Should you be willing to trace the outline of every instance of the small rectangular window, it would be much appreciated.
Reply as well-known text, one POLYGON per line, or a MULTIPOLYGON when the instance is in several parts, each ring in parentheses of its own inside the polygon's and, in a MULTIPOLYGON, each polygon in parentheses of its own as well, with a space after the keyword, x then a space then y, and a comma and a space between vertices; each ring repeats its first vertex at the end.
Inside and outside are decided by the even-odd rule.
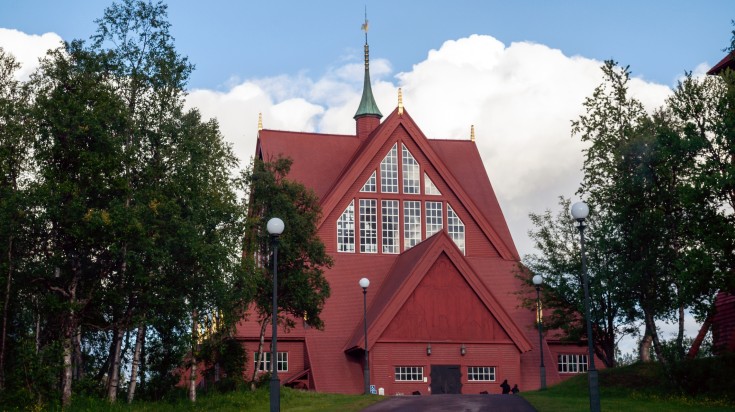
POLYGON ((558 373, 583 373, 587 372, 588 362, 588 356, 583 354, 559 354, 557 358, 558 360, 558 373))
POLYGON ((487 366, 470 366, 467 373, 468 381, 496 381, 495 372, 495 367, 487 366))
POLYGON ((360 239, 360 251, 364 253, 377 253, 377 200, 373 199, 360 199, 359 202, 360 239))
POLYGON ((404 201, 404 250, 407 250, 421 242, 421 201, 404 201))
MULTIPOLYGON (((288 371, 288 352, 277 352, 277 365, 278 371, 288 371)), ((263 356, 263 360, 260 364, 259 371, 271 371, 271 352, 265 352, 261 354, 263 356)), ((253 358, 255 367, 258 367, 258 353, 254 351, 253 358)))
POLYGON ((423 367, 419 366, 400 366, 395 368, 395 381, 423 381, 423 367))
POLYGON ((426 236, 427 238, 443 229, 443 213, 442 202, 436 202, 432 201, 430 202, 426 202, 426 236))
POLYGON ((382 200, 382 253, 396 254, 399 253, 400 242, 399 237, 399 200, 382 200))
POLYGON ((355 252, 355 227, 354 204, 354 200, 350 202, 350 203, 337 221, 337 233, 338 251, 343 252, 355 252))

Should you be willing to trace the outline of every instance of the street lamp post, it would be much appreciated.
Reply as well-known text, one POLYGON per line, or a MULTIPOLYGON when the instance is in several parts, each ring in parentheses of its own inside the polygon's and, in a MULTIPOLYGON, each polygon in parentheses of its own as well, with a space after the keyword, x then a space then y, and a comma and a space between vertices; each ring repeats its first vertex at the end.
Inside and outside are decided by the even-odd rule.
POLYGON ((364 304, 364 331, 365 347, 364 370, 364 395, 370 395, 369 370, 369 355, 368 346, 367 323, 366 300, 367 289, 369 285, 369 279, 365 278, 361 278, 359 282, 360 288, 361 286, 363 290, 364 304))
POLYGON ((536 290, 537 294, 537 319, 539 338, 540 364, 540 390, 546 390, 546 375, 544 361, 543 341, 542 334, 542 315, 540 303, 540 289, 543 279, 541 275, 535 275, 532 280, 536 290))
POLYGON ((271 218, 267 223, 267 232, 271 235, 273 250, 273 280, 272 303, 272 326, 271 349, 271 356, 270 403, 270 412, 280 412, 280 383, 277 369, 278 365, 277 356, 277 316, 278 312, 277 299, 277 267, 278 245, 279 237, 284 229, 284 222, 279 218, 271 218))
POLYGON ((594 358, 593 341, 590 304, 589 285, 589 279, 586 267, 584 232, 585 227, 584 222, 589 213, 589 209, 586 203, 582 202, 578 202, 571 206, 571 213, 574 219, 579 223, 578 227, 580 234, 581 256, 585 304, 588 350, 588 360, 589 364, 588 371, 589 395, 590 399, 590 411, 595 412, 600 412, 600 401, 598 381, 598 373, 595 367, 594 358))

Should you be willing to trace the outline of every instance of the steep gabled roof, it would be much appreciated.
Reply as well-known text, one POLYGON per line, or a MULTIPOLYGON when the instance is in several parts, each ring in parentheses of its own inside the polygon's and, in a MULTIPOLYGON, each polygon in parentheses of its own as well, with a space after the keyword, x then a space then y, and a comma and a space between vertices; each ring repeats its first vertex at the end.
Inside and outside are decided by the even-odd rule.
MULTIPOLYGON (((400 255, 387 275, 371 304, 367 314, 369 321, 368 336, 380 337, 401 309, 405 301, 414 291, 440 256, 447 256, 487 309, 495 318, 521 353, 531 350, 531 344, 523 332, 504 309, 494 295, 490 292, 445 231, 440 231, 428 239, 400 255)), ((347 352, 364 347, 364 330, 362 324, 358 324, 343 349, 347 352)), ((371 347, 376 343, 374 339, 368 343, 371 347)))
POLYGON ((735 51, 729 53, 719 62, 706 73, 709 75, 715 75, 728 68, 735 71, 735 51))
POLYGON ((342 171, 351 161, 352 154, 356 152, 362 142, 355 135, 338 135, 283 131, 262 129, 259 133, 255 156, 266 161, 282 156, 291 158, 293 162, 289 176, 315 191, 316 194, 321 200, 340 176, 342 171))
POLYGON ((405 110, 399 115, 397 107, 353 155, 346 168, 321 202, 323 212, 321 225, 334 209, 346 196, 350 197, 349 188, 367 168, 369 164, 397 128, 402 127, 406 130, 408 135, 448 185, 499 253, 504 259, 515 260, 519 258, 503 216, 496 199, 475 143, 456 140, 430 142, 405 110), (476 201, 482 202, 483 208, 478 207, 476 201), (479 196, 475 201, 470 194, 479 196), (440 156, 437 149, 444 153, 440 156))

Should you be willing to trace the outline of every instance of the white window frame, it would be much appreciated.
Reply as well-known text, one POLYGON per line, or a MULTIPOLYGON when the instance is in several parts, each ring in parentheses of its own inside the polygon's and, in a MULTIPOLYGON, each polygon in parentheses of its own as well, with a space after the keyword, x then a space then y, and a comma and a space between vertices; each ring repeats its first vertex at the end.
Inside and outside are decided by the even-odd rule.
POLYGON ((418 163, 405 145, 402 144, 402 170, 403 192, 405 194, 420 194, 421 189, 420 186, 420 167, 418 163))
POLYGON ((377 243, 378 245, 377 210, 377 199, 359 199, 359 211, 360 233, 360 253, 378 253, 377 243))
MULTIPOLYGON (((279 372, 288 372, 288 352, 277 352, 277 367, 279 372)), ((264 372, 271 372, 271 352, 264 352, 260 355, 264 357, 261 363, 260 361, 260 367, 257 371, 264 372)), ((258 363, 257 355, 257 351, 253 353, 253 357, 254 367, 257 367, 258 363)))
POLYGON ((426 238, 427 238, 440 231, 443 229, 443 202, 439 201, 425 201, 426 225, 426 238))
POLYGON ((449 203, 447 203, 447 225, 448 233, 456 245, 461 250, 462 254, 465 254, 466 229, 464 224, 449 203))
POLYGON ((381 179, 380 177, 381 193, 398 193, 398 169, 397 148, 397 144, 396 142, 385 157, 381 162, 380 167, 381 179))
POLYGON ((424 175, 424 191, 426 195, 441 195, 441 193, 433 182, 425 172, 424 175))
POLYGON ((422 222, 421 201, 418 200, 414 201, 403 201, 403 208, 404 216, 403 220, 404 242, 404 250, 407 250, 418 244, 422 241, 422 230, 421 226, 422 222))
POLYGON ((394 369, 394 378, 396 382, 423 382, 424 376, 423 370, 423 366, 396 366, 394 369))
POLYGON ((373 171, 373 172, 361 189, 360 192, 368 192, 373 193, 377 192, 377 186, 376 171, 373 171))
POLYGON ((496 371, 494 366, 467 366, 467 375, 468 381, 479 382, 477 381, 488 382, 492 382, 496 381, 496 371))
POLYGON ((382 237, 382 252, 388 254, 395 254, 399 253, 400 247, 400 225, 399 212, 400 202, 397 200, 382 200, 381 203, 382 237))
POLYGON ((586 373, 588 368, 588 355, 584 354, 557 354, 558 368, 558 373, 569 373, 573 374, 580 373, 586 373))
POLYGON ((355 252, 355 221, 354 198, 337 221, 337 234, 338 252, 355 252))

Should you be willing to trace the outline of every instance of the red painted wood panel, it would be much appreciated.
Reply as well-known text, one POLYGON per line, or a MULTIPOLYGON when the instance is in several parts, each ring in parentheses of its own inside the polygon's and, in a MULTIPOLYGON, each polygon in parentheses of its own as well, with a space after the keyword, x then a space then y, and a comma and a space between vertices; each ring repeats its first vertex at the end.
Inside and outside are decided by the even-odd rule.
POLYGON ((399 313, 393 320, 382 336, 380 340, 405 340, 450 341, 460 337, 467 342, 493 342, 497 341, 510 342, 510 338, 503 330, 493 316, 446 256, 442 255, 405 303, 399 313))
POLYGON ((712 325, 713 341, 713 346, 717 354, 726 351, 735 351, 735 295, 721 292, 717 296, 715 302, 715 314, 712 325))

